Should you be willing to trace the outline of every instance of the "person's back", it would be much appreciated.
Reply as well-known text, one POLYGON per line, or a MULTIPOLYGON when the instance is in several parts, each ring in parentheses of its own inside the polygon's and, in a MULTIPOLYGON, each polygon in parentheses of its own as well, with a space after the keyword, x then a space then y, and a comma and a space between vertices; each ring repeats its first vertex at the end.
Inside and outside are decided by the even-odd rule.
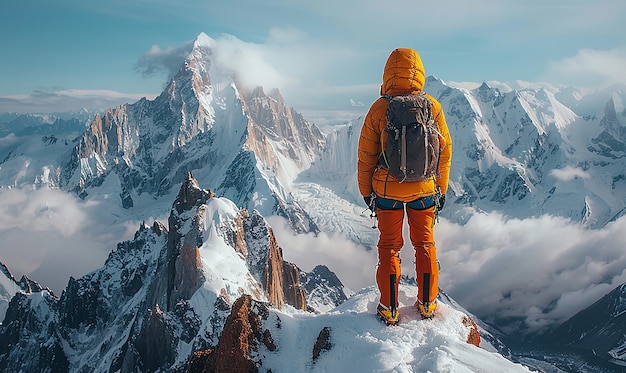
POLYGON ((415 249, 417 282, 419 287, 418 298, 416 304, 424 318, 430 318, 434 315, 438 293, 438 265, 433 231, 436 212, 443 207, 448 186, 452 151, 452 143, 441 105, 438 101, 428 94, 423 95, 428 99, 438 134, 438 170, 432 177, 417 181, 409 181, 395 177, 389 170, 385 161, 385 148, 388 138, 388 118, 389 98, 400 95, 413 95, 422 94, 425 81, 424 66, 416 50, 401 48, 393 51, 386 62, 381 89, 381 97, 373 103, 367 115, 360 135, 358 151, 358 176, 359 190, 369 208, 376 211, 380 236, 378 243, 378 251, 379 261, 376 278, 381 295, 378 314, 387 324, 394 324, 398 322, 397 305, 397 291, 400 274, 400 263, 399 254, 403 244, 402 230, 405 207, 409 224, 411 241, 415 249))

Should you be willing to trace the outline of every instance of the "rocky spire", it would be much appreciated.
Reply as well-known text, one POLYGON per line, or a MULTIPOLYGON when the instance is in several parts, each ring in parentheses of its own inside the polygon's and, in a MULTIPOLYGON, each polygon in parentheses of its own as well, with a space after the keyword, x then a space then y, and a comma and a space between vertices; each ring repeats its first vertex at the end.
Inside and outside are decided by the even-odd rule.
POLYGON ((179 215, 185 211, 190 211, 193 207, 205 203, 210 198, 215 197, 215 194, 210 190, 201 189, 197 180, 193 176, 191 172, 188 172, 186 180, 183 183, 180 189, 177 197, 173 205, 173 210, 174 208, 179 215))
POLYGON ((170 229, 167 246, 168 270, 167 296, 168 302, 168 310, 172 310, 179 299, 188 300, 204 281, 204 276, 202 272, 199 248, 202 244, 201 225, 202 205, 215 195, 209 190, 205 190, 200 188, 197 180, 193 177, 192 173, 188 172, 187 178, 182 185, 175 201, 168 221, 170 229), (180 232, 183 225, 190 221, 191 227, 188 232, 180 232))

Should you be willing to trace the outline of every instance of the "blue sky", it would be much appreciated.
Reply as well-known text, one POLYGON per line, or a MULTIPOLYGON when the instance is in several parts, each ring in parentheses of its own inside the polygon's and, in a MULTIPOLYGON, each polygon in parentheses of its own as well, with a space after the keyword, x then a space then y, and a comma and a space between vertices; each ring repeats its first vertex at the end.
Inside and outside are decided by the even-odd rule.
POLYGON ((349 108, 351 98, 368 106, 377 96, 384 63, 389 53, 396 47, 412 47, 421 54, 428 75, 434 75, 446 81, 539 81, 589 87, 599 87, 614 83, 626 83, 626 4, 623 0, 513 1, 492 0, 412 1, 329 0, 307 1, 273 1, 231 0, 227 1, 111 0, 100 2, 77 0, 6 1, 0 7, 0 111, 56 111, 90 106, 108 106, 160 93, 172 72, 182 63, 182 52, 201 31, 255 63, 252 73, 266 89, 279 87, 289 105, 300 111, 349 108))

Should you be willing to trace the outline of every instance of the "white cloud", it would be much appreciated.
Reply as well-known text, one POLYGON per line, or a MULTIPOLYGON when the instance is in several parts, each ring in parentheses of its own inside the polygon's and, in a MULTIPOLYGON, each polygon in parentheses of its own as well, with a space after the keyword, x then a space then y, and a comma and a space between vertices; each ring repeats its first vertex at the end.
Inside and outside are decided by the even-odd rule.
POLYGON ((548 81, 575 85, 583 87, 589 86, 594 87, 611 85, 617 83, 626 84, 626 54, 626 47, 621 47, 608 50, 580 49, 575 56, 567 57, 557 61, 550 62, 544 75, 542 78, 548 81))
POLYGON ((28 95, 0 96, 0 112, 33 113, 49 113, 79 111, 84 108, 95 110, 105 110, 126 103, 132 103, 144 97, 151 99, 157 96, 154 94, 132 94, 106 90, 89 90, 67 89, 61 89, 50 91, 38 91, 28 95))
MULTIPOLYGON (((359 59, 351 48, 337 42, 312 38, 305 32, 295 28, 271 28, 267 37, 262 43, 247 42, 229 34, 222 34, 212 39, 213 43, 213 67, 223 74, 236 73, 242 83, 248 88, 263 87, 267 90, 278 88, 290 105, 305 111, 307 107, 325 105, 327 110, 334 110, 340 108, 350 108, 350 98, 361 101, 364 94, 372 102, 379 92, 379 85, 358 83, 351 85, 342 84, 341 76, 354 73, 354 61, 359 59)), ((173 76, 186 58, 194 43, 188 42, 181 46, 164 48, 154 45, 139 58, 135 70, 147 76, 166 72, 169 77, 173 76)), ((383 71, 378 71, 371 77, 372 81, 378 81, 383 71)))
POLYGON ((76 231, 81 229, 86 215, 67 193, 56 190, 43 189, 32 192, 13 188, 0 190, 0 226, 4 230, 17 228, 26 231, 56 231, 64 237, 72 236, 76 231))
POLYGON ((12 189, 2 188, 0 192, 0 259, 18 279, 25 274, 45 287, 49 287, 59 295, 65 287, 70 276, 79 277, 103 265, 108 253, 116 247, 116 243, 131 238, 140 223, 121 221, 114 224, 102 224, 101 206, 79 200, 67 193, 59 190, 39 189, 12 189))
POLYGON ((555 169, 551 170, 550 174, 559 180, 564 181, 568 181, 580 178, 585 179, 589 178, 589 174, 581 169, 570 166, 568 166, 562 169, 555 169))
POLYGON ((150 77, 155 75, 164 74, 166 75, 168 79, 174 76, 178 71, 186 57, 189 55, 193 47, 193 42, 187 42, 180 46, 174 47, 170 47, 163 49, 157 45, 153 45, 150 49, 140 56, 135 65, 135 71, 139 72, 145 77, 150 77))
POLYGON ((440 286, 471 311, 487 321, 508 318, 520 318, 532 329, 554 325, 565 320, 591 304, 616 286, 626 281, 626 254, 623 249, 623 244, 626 240, 626 218, 621 219, 599 230, 590 230, 562 218, 546 216, 521 220, 508 218, 496 213, 474 215, 465 226, 458 226, 444 220, 437 230, 438 251, 442 267, 440 286))
POLYGON ((249 43, 240 40, 232 36, 225 35, 215 40, 215 61, 221 70, 230 70, 235 72, 242 83, 250 89, 261 86, 266 89, 283 88, 287 86, 293 78, 289 75, 289 71, 280 69, 279 65, 276 60, 283 53, 284 49, 279 45, 268 45, 249 43))
POLYGON ((269 32, 268 44, 291 45, 297 42, 303 41, 308 37, 306 33, 298 29, 294 28, 289 28, 285 29, 281 28, 273 27, 269 32))

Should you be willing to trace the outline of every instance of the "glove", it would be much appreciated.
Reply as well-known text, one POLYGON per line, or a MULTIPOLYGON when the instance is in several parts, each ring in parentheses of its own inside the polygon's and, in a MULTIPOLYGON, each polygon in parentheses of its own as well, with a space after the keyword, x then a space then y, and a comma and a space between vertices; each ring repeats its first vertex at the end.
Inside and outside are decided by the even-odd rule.
POLYGON ((444 194, 438 194, 436 197, 436 205, 437 211, 442 211, 444 207, 446 199, 446 195, 444 194))
POLYGON ((367 207, 373 212, 375 209, 375 198, 371 195, 367 196, 363 196, 364 201, 367 207))

